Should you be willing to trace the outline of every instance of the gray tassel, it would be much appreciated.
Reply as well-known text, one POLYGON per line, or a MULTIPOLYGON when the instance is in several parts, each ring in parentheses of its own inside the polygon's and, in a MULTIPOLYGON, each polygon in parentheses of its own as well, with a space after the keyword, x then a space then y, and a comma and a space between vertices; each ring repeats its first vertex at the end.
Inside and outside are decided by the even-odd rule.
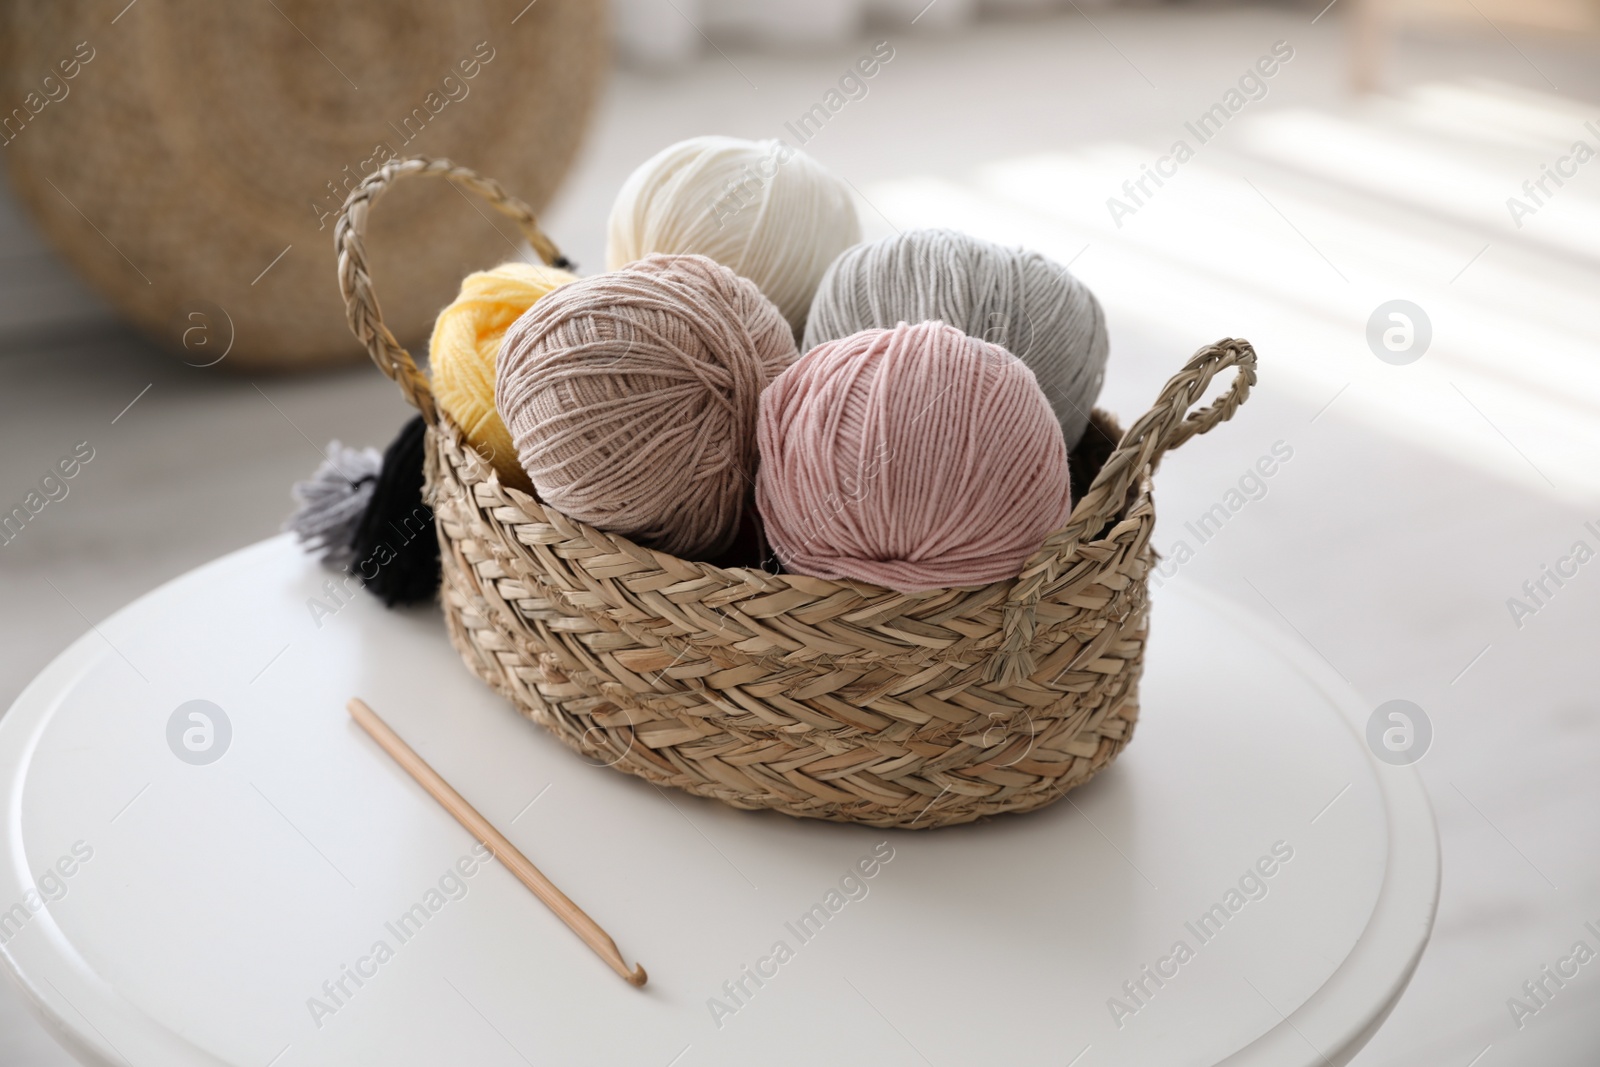
POLYGON ((382 457, 378 450, 347 448, 337 440, 330 442, 325 460, 308 480, 296 482, 290 492, 298 507, 286 522, 284 528, 293 532, 308 552, 316 553, 324 564, 337 568, 346 568, 355 561, 354 536, 373 494, 382 465, 382 457))

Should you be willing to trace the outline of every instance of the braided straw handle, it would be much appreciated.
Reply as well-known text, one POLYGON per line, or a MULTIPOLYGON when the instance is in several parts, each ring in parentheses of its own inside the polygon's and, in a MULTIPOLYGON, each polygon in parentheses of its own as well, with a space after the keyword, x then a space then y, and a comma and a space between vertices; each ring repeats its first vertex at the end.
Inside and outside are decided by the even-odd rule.
POLYGON ((546 265, 567 270, 573 266, 539 227, 534 211, 524 202, 510 195, 496 182, 442 158, 418 157, 388 162, 364 178, 348 196, 336 226, 334 236, 340 284, 350 328, 382 372, 399 385, 407 400, 419 410, 428 425, 437 428, 438 416, 427 378, 385 325, 367 266, 364 242, 370 208, 390 185, 405 175, 442 176, 459 188, 477 194, 499 213, 513 220, 546 265))
POLYGON ((1246 340, 1228 338, 1200 349, 1176 376, 1169 380, 1151 409, 1129 428, 1082 498, 1076 503, 1065 527, 1049 536, 1025 566, 1003 608, 1002 642, 989 663, 989 678, 1007 686, 1027 678, 1034 670, 1030 648, 1034 637, 1037 605, 1045 586, 1057 579, 1077 560, 1077 548, 1083 540, 1098 533, 1124 509, 1128 495, 1146 470, 1153 473, 1165 453, 1233 416, 1256 382, 1256 353, 1246 340), (1217 374, 1231 366, 1238 372, 1228 390, 1205 408, 1191 412, 1217 374))

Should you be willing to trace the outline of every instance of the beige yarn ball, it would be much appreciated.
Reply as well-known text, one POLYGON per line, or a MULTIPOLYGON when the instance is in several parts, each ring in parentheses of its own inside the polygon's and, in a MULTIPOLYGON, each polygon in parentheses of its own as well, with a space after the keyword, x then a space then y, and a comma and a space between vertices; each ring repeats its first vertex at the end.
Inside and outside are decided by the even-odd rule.
POLYGON ((618 193, 608 223, 607 266, 612 270, 652 253, 702 254, 752 280, 778 307, 798 338, 822 276, 835 257, 860 240, 860 228, 849 186, 806 153, 780 140, 753 141, 723 136, 700 136, 671 145, 635 169, 618 193))
POLYGON ((701 255, 653 255, 620 270, 571 282, 542 298, 507 330, 497 364, 496 403, 525 470, 542 501, 574 519, 686 558, 710 558, 729 548, 752 501, 757 454, 755 428, 761 390, 798 357, 789 324, 753 282, 701 255))

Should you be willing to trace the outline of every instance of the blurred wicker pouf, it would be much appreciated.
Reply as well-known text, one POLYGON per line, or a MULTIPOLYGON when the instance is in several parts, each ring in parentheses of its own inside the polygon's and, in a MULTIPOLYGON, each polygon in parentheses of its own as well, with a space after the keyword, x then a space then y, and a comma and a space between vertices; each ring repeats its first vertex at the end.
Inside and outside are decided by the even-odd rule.
MULTIPOLYGON (((227 350, 226 367, 295 368, 359 359, 326 257, 347 191, 385 160, 424 152, 465 158, 512 183, 537 208, 550 198, 574 157, 606 70, 605 5, 578 0, 358 0, 220 4, 199 0, 141 0, 131 5, 54 0, 0 5, 0 138, 17 193, 67 260, 127 318, 193 365, 209 364, 227 350)), ((504 219, 493 222, 462 197, 444 212, 409 188, 396 191, 372 242, 376 266, 386 280, 386 320, 397 337, 420 340, 465 273, 509 257, 520 236, 504 219)))

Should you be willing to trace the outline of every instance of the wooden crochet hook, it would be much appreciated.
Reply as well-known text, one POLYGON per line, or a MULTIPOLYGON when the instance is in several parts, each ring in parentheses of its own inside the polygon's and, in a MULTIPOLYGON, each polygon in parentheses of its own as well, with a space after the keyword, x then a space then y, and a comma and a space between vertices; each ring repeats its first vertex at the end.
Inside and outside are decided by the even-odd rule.
POLYGON ((599 925, 559 889, 506 838, 441 777, 362 700, 353 697, 346 706, 352 717, 384 750, 468 830, 489 848, 498 859, 619 975, 636 987, 645 986, 647 972, 639 964, 629 969, 614 941, 599 925))

